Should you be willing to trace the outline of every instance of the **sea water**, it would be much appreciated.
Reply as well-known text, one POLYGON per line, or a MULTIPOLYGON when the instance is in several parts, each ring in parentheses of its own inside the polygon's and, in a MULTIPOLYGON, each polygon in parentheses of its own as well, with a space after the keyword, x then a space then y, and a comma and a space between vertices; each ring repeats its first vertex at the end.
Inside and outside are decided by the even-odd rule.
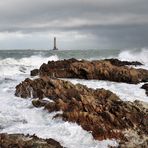
MULTIPOLYGON (((148 69, 148 49, 143 49, 119 50, 112 49, 108 50, 70 50, 66 51, 38 50, 0 50, 0 133, 14 133, 35 134, 42 138, 52 138, 60 142, 64 146, 70 148, 105 148, 109 145, 115 146, 119 144, 114 140, 108 140, 98 141, 94 140, 90 132, 85 131, 80 126, 75 123, 65 122, 59 119, 52 119, 56 112, 50 114, 42 108, 35 108, 31 103, 31 99, 24 99, 14 96, 15 90, 15 86, 25 79, 25 78, 30 77, 30 70, 35 68, 39 68, 42 63, 46 63, 49 61, 54 61, 71 58, 91 60, 97 60, 107 58, 118 58, 122 60, 134 61, 137 60, 143 63, 144 65, 135 68, 143 68, 148 69)), ((139 100, 143 101, 148 102, 148 98, 146 95, 144 90, 139 88, 144 84, 142 83, 137 85, 133 84, 118 83, 114 82, 93 80, 87 80, 69 79, 73 84, 80 83, 86 85, 91 88, 103 88, 108 89, 117 94, 121 99, 125 101, 130 100, 130 101, 139 100)))

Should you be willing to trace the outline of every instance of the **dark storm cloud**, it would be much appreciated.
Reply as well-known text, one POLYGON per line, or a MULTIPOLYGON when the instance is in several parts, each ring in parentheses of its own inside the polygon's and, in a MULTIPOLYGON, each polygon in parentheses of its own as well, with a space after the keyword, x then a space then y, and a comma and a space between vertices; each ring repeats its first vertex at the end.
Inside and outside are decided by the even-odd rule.
MULTIPOLYGON (((10 33, 34 34, 38 32, 39 33, 46 34, 52 32, 62 32, 63 34, 69 32, 76 32, 84 37, 84 42, 90 41, 90 45, 94 45, 91 47, 100 47, 101 44, 104 48, 117 47, 139 47, 148 46, 148 10, 147 8, 148 4, 148 0, 102 0, 74 0, 53 0, 55 1, 47 0, 4 0, 0 4, 0 31, 3 35, 5 32, 10 33), (93 38, 89 40, 90 36, 93 38)), ((73 46, 74 42, 70 44, 73 46)), ((82 44, 80 47, 84 47, 82 44)))

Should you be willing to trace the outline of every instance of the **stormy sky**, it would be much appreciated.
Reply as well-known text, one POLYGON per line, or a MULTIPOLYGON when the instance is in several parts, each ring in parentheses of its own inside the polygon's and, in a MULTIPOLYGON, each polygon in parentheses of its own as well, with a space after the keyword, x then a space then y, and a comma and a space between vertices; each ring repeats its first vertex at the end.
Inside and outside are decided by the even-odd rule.
POLYGON ((1 0, 0 5, 0 49, 47 49, 52 48, 53 44, 53 37, 56 36, 58 41, 58 47, 61 49, 97 49, 104 48, 102 49, 113 48, 139 48, 148 47, 148 0, 1 0))

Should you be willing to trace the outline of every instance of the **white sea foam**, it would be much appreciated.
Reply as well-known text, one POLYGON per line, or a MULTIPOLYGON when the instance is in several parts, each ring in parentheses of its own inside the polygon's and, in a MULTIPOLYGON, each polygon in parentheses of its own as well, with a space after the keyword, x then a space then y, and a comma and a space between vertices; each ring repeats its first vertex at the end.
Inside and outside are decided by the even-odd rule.
POLYGON ((48 57, 44 57, 40 55, 38 55, 34 56, 36 55, 24 58, 18 59, 11 58, 1 59, 0 61, 0 65, 17 65, 32 66, 39 66, 44 63, 47 63, 49 61, 57 61, 59 59, 57 55, 50 56, 48 57))
POLYGON ((126 50, 121 52, 117 58, 119 58, 121 60, 134 61, 138 61, 143 63, 145 65, 143 66, 137 66, 139 67, 148 69, 148 49, 144 48, 140 50, 132 49, 134 50, 126 50))
POLYGON ((143 84, 144 83, 136 84, 132 84, 120 83, 107 81, 93 80, 87 80, 71 79, 66 79, 64 80, 68 80, 70 81, 74 84, 75 84, 79 83, 87 86, 87 87, 96 89, 99 88, 103 88, 111 91, 118 95, 120 98, 121 99, 125 101, 129 101, 140 100, 146 102, 148 102, 148 98, 145 93, 145 90, 144 89, 140 89, 140 88, 143 84))
POLYGON ((57 55, 54 55, 47 58, 43 57, 39 55, 37 56, 31 56, 27 58, 17 59, 11 58, 1 59, 0 62, 0 76, 4 76, 3 77, 7 76, 11 76, 17 74, 25 73, 29 73, 31 69, 38 68, 44 63, 47 63, 49 61, 57 61, 59 59, 57 55))

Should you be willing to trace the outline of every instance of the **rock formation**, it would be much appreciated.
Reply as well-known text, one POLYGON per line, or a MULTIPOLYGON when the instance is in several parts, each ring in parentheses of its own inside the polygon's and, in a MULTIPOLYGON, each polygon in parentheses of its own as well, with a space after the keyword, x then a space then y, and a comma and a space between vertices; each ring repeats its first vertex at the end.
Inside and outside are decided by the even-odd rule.
POLYGON ((39 74, 41 76, 49 76, 53 78, 71 78, 88 79, 107 80, 111 81, 120 82, 133 83, 135 84, 140 82, 144 82, 148 81, 148 70, 141 69, 137 69, 130 67, 124 65, 141 65, 141 63, 135 62, 120 61, 116 59, 110 59, 94 61, 87 61, 83 60, 79 61, 75 59, 68 59, 70 60, 55 61, 57 62, 51 61, 50 61, 46 64, 42 64, 39 70, 35 69, 36 70, 31 71, 31 75, 34 76, 39 74))
POLYGON ((11 134, 1 133, 0 136, 0 148, 63 148, 60 144, 60 143, 50 138, 51 139, 44 139, 38 138, 38 137, 34 135, 32 136, 26 135, 26 136, 22 134, 11 134))
POLYGON ((42 77, 34 80, 28 78, 20 84, 16 86, 16 90, 15 95, 24 98, 32 97, 33 99, 32 103, 35 107, 39 107, 43 106, 47 110, 50 112, 57 111, 63 111, 63 113, 55 115, 55 118, 61 118, 66 121, 75 122, 82 126, 83 129, 90 131, 95 139, 100 140, 110 138, 120 139, 122 141, 129 141, 124 134, 124 131, 129 130, 133 130, 140 135, 144 135, 148 136, 148 110, 141 105, 138 101, 133 103, 120 100, 115 94, 108 90, 102 89, 96 89, 96 90, 88 88, 85 86, 80 84, 74 85, 67 81, 56 79, 52 79, 48 77, 42 77), (52 100, 53 102, 49 101, 52 100))

